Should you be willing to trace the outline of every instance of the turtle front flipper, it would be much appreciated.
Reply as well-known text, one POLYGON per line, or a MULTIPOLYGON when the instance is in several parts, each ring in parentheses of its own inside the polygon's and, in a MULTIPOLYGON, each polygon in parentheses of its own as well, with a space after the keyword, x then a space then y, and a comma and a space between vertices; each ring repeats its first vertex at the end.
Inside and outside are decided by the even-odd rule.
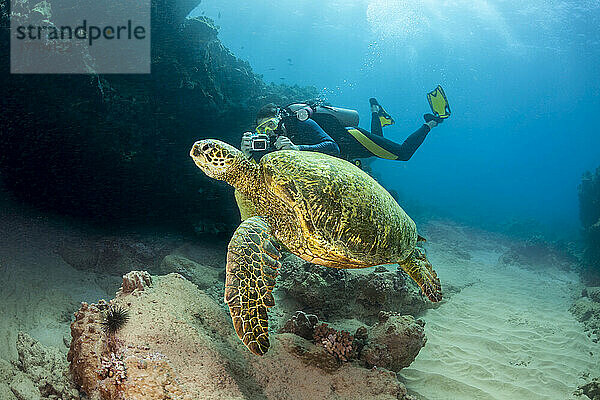
POLYGON ((442 298, 442 293, 439 279, 431 264, 427 259, 423 251, 418 248, 415 248, 414 252, 405 260, 399 264, 402 269, 417 283, 425 295, 433 302, 439 302, 442 298))
POLYGON ((244 221, 236 230, 228 246, 226 273, 225 294, 224 298, 229 307, 232 320, 236 333, 250 351, 258 355, 264 355, 268 350, 269 346, 267 309, 275 304, 272 292, 280 263, 279 259, 281 255, 274 243, 274 238, 271 234, 271 230, 267 223, 260 217, 251 217, 244 221))

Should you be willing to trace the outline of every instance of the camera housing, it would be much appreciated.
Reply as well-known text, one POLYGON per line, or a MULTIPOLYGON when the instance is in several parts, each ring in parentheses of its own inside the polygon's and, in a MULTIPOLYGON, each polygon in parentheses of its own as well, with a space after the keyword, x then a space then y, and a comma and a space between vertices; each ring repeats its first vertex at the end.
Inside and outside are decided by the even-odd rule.
POLYGON ((270 145, 270 138, 267 134, 253 133, 251 139, 251 149, 254 151, 265 151, 269 149, 270 145))

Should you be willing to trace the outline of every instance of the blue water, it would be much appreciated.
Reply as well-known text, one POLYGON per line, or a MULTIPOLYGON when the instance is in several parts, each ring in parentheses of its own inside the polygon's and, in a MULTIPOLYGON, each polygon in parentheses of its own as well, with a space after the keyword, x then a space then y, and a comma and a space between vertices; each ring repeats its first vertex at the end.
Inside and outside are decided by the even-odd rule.
POLYGON ((252 2, 205 0, 191 14, 208 15, 220 26, 220 39, 239 57, 249 61, 255 71, 268 82, 317 86, 332 104, 358 109, 362 127, 369 128, 368 97, 376 96, 396 120, 396 125, 385 129, 385 136, 400 142, 422 123, 422 114, 428 111, 425 93, 439 84, 443 85, 451 103, 453 117, 430 133, 426 141, 409 162, 378 160, 373 164, 386 187, 398 190, 406 200, 448 216, 489 224, 498 224, 515 219, 532 220, 566 236, 575 234, 579 228, 577 189, 582 173, 600 165, 600 133, 598 118, 600 105, 600 0, 581 1, 389 0, 331 1, 287 0, 252 2))

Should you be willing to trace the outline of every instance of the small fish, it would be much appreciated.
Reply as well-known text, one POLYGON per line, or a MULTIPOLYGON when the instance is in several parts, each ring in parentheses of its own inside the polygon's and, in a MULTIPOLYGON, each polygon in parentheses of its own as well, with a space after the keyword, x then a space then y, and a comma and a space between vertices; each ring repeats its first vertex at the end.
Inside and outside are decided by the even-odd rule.
POLYGON ((218 19, 222 18, 221 17, 221 12, 218 12, 218 19))
POLYGON ((273 71, 277 68, 273 67, 268 68, 269 71, 273 71))

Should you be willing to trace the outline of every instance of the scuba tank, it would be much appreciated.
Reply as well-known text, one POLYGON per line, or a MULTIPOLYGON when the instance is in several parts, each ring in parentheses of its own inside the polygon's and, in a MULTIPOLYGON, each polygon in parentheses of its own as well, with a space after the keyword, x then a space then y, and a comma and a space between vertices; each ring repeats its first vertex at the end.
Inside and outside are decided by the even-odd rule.
POLYGON ((294 118, 303 121, 310 119, 314 121, 338 144, 341 153, 339 157, 347 160, 355 164, 360 168, 360 161, 348 158, 348 155, 344 153, 344 148, 351 148, 355 140, 348 132, 347 128, 356 128, 359 124, 359 115, 356 110, 334 107, 315 102, 308 101, 306 102, 299 102, 290 104, 280 110, 283 118, 294 118))
POLYGON ((283 108, 289 116, 294 116, 301 121, 305 121, 310 118, 319 114, 332 116, 344 127, 356 127, 359 123, 359 113, 355 110, 323 105, 319 105, 315 103, 293 103, 283 108))

